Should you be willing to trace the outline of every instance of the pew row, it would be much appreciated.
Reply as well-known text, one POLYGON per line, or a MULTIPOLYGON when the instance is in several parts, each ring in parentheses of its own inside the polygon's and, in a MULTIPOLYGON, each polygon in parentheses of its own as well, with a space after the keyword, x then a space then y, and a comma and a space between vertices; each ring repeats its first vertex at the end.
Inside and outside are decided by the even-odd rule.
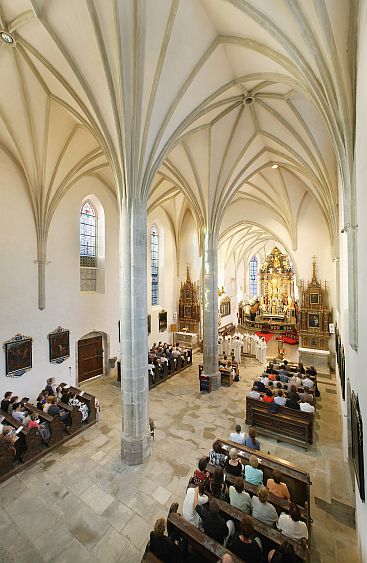
POLYGON ((174 375, 182 371, 189 366, 192 365, 192 349, 187 349, 187 353, 167 362, 165 362, 157 366, 152 369, 154 376, 148 369, 149 383, 149 389, 153 388, 170 378, 174 375))

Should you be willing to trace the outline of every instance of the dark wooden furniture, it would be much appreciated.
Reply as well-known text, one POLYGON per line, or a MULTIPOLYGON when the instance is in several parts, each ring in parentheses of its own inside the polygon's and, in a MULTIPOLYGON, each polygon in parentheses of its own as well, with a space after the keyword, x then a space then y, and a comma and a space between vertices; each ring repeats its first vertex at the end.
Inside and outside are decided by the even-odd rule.
POLYGON ((221 386, 223 386, 230 387, 233 383, 233 374, 232 369, 231 369, 220 367, 219 370, 221 377, 221 386))
POLYGON ((295 465, 287 461, 262 451, 256 451, 228 440, 218 439, 221 445, 222 453, 228 455, 228 451, 232 448, 238 449, 240 459, 243 465, 249 464, 250 455, 255 455, 260 459, 259 468, 263 471, 264 477, 264 484, 266 484, 268 478, 272 478, 273 470, 279 470, 282 476, 282 481, 286 483, 292 500, 294 502, 305 509, 305 519, 310 529, 311 520, 310 511, 311 485, 310 474, 306 471, 295 465))
MULTIPOLYGON (((306 543, 302 543, 285 536, 279 531, 277 529, 273 528, 251 516, 250 516, 257 536, 259 536, 262 542, 265 553, 266 551, 279 546, 286 540, 293 546, 295 553, 301 560, 308 561, 309 559, 309 552, 306 543)), ((234 521, 236 528, 238 529, 243 516, 244 512, 235 507, 231 506, 228 502, 219 499, 215 499, 219 507, 219 510, 226 520, 230 519, 234 521)), ((214 498, 210 493, 206 493, 209 499, 209 501, 214 498)))
POLYGON ((182 517, 175 513, 171 513, 168 517, 168 521, 172 527, 176 530, 180 537, 186 540, 193 550, 201 555, 205 561, 216 563, 221 559, 225 553, 229 553, 233 559, 233 563, 239 563, 243 560, 233 554, 230 550, 206 535, 200 530, 182 517))
POLYGON ((0 440, 0 478, 5 475, 12 471, 14 467, 15 455, 15 449, 13 445, 9 441, 5 440, 0 440))
POLYGON ((78 379, 79 383, 96 376, 103 374, 103 353, 102 336, 97 336, 95 337, 83 339, 78 341, 78 379))
POLYGON ((94 423, 96 420, 96 401, 94 396, 78 388, 70 386, 71 393, 76 394, 76 398, 81 402, 86 404, 88 408, 89 413, 86 422, 88 424, 94 423))
POLYGON ((25 406, 29 412, 33 413, 37 413, 39 419, 43 422, 48 423, 51 434, 50 440, 48 442, 49 447, 53 446, 62 440, 64 436, 64 430, 65 428, 60 416, 52 416, 38 409, 30 403, 26 403, 25 406))
POLYGON ((187 349, 186 353, 173 359, 163 363, 160 366, 154 367, 154 378, 148 370, 149 382, 149 390, 155 387, 168 379, 179 372, 183 371, 188 366, 192 365, 192 349, 187 349))
POLYGON ((246 396, 246 424, 256 427, 259 430, 265 430, 267 434, 279 440, 282 440, 299 445, 307 449, 308 445, 313 443, 314 414, 300 411, 283 406, 278 406, 276 413, 269 413, 269 404, 246 396))
POLYGON ((6 421, 7 425, 11 426, 17 430, 20 428, 22 429, 18 435, 19 439, 24 441, 25 450, 21 458, 25 461, 27 461, 39 453, 42 449, 42 440, 41 436, 37 433, 36 429, 29 429, 25 427, 18 421, 14 417, 3 411, 0 411, 0 413, 4 418, 4 422, 6 421))

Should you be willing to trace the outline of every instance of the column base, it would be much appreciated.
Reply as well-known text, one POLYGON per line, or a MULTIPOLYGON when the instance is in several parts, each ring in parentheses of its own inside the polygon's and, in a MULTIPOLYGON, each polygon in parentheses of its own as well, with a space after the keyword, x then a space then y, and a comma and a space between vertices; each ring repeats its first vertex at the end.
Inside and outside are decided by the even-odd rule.
POLYGON ((214 391, 220 388, 221 386, 221 376, 220 372, 215 373, 217 374, 207 374, 203 373, 201 374, 207 376, 205 377, 210 377, 211 385, 211 390, 214 391))
POLYGON ((129 465, 138 465, 143 463, 150 457, 151 453, 151 436, 149 430, 145 435, 140 438, 132 438, 126 435, 122 431, 121 438, 121 457, 122 461, 129 465))

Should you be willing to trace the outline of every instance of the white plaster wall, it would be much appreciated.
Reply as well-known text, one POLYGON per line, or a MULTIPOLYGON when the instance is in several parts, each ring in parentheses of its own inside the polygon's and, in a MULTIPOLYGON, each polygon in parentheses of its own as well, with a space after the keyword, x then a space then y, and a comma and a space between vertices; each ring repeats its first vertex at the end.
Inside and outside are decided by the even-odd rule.
POLYGON ((57 382, 76 383, 76 349, 78 338, 94 330, 106 332, 109 344, 109 357, 119 355, 117 326, 119 311, 118 258, 118 216, 116 203, 111 193, 95 179, 81 180, 64 198, 56 211, 50 227, 47 258, 50 263, 46 266, 46 308, 42 312, 38 308, 38 296, 36 256, 36 237, 31 208, 19 177, 11 164, 0 155, 0 196, 2 203, 0 207, 0 245, 1 261, 0 290, 0 344, 4 343, 18 333, 33 337, 33 368, 20 377, 11 379, 5 376, 5 351, 0 351, 0 393, 10 390, 20 395, 34 398, 43 387, 48 377, 55 377, 57 382), (106 246, 105 293, 81 293, 79 271, 79 211, 82 200, 89 194, 96 194, 105 210, 106 246), (70 330, 71 357, 60 365, 49 364, 47 334, 60 326, 70 330))

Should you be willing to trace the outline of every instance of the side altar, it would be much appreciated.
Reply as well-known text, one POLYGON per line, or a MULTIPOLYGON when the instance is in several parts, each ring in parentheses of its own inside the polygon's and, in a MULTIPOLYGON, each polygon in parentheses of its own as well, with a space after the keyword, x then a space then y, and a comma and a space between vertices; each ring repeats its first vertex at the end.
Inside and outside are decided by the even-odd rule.
MULTIPOLYGON (((200 332, 200 311, 199 290, 198 283, 192 282, 190 272, 190 267, 187 265, 186 277, 186 281, 181 283, 179 302, 178 327, 178 331, 175 338, 179 338, 179 335, 184 334, 190 334, 199 336, 200 332)), ((180 336, 180 341, 184 342, 184 337, 180 336)), ((186 345, 188 342, 185 341, 186 345)))

